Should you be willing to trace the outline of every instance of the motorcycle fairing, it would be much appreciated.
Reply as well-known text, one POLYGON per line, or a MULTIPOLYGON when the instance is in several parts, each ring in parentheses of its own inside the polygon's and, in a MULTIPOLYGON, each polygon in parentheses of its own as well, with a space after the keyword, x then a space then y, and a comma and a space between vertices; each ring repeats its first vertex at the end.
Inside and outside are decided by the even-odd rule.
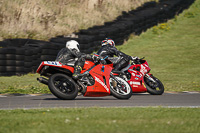
POLYGON ((130 85, 132 89, 133 92, 146 92, 147 91, 146 87, 142 84, 144 81, 143 75, 142 77, 141 75, 142 73, 141 72, 133 71, 128 70, 131 74, 132 75, 130 80, 127 81, 130 85))
POLYGON ((144 78, 145 74, 149 72, 150 70, 148 63, 144 60, 145 61, 141 64, 131 65, 133 66, 129 67, 128 71, 131 75, 131 79, 128 81, 127 81, 130 85, 132 89, 133 92, 145 92, 147 91, 146 86, 142 83, 144 83, 144 78))
POLYGON ((62 63, 54 61, 43 61, 38 68, 36 72, 39 73, 41 72, 39 71, 41 71, 43 67, 47 66, 51 66, 61 68, 67 69, 71 71, 73 74, 74 72, 74 68, 70 66, 64 65, 62 63))
POLYGON ((84 95, 84 96, 97 97, 110 95, 110 83, 109 85, 110 72, 112 71, 112 67, 108 65, 104 65, 100 64, 96 66, 91 70, 89 71, 90 75, 94 78, 95 82, 93 86, 87 86, 87 90, 85 94, 84 95), (103 68, 104 70, 101 69, 103 68))
POLYGON ((84 66, 83 67, 83 71, 80 73, 83 73, 89 69, 94 65, 94 62, 87 60, 86 59, 84 66))

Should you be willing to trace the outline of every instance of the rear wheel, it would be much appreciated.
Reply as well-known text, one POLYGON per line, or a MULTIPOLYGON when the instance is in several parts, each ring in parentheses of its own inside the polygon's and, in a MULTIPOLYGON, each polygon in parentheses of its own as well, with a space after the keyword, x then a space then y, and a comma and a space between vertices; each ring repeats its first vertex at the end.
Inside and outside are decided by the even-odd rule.
POLYGON ((51 92, 58 98, 64 100, 70 100, 75 99, 78 94, 78 87, 76 83, 68 76, 64 74, 63 74, 58 73, 53 75, 49 78, 48 85, 48 86, 51 92))
POLYGON ((117 98, 120 99, 129 99, 132 95, 132 90, 129 84, 123 79, 119 77, 114 77, 116 78, 110 77, 109 81, 110 85, 110 90, 112 95, 117 98))
POLYGON ((149 78, 145 76, 144 79, 144 83, 146 87, 147 91, 148 92, 153 95, 162 95, 164 92, 164 87, 161 81, 157 78, 152 75, 150 75, 150 78, 149 78))

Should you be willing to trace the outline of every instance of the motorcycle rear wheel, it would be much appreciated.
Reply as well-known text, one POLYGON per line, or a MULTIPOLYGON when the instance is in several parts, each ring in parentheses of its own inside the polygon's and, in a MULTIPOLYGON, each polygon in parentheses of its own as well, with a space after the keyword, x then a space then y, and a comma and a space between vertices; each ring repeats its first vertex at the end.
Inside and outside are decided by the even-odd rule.
POLYGON ((49 88, 52 93, 53 94, 58 98, 64 100, 71 100, 75 99, 78 94, 78 87, 76 83, 68 76, 64 74, 58 73, 56 74, 54 74, 49 78, 48 85, 49 88))
POLYGON ((120 77, 114 77, 117 79, 112 78, 111 76, 109 80, 110 86, 110 90, 112 95, 115 97, 119 99, 129 99, 132 95, 132 90, 129 84, 125 80, 120 77), (116 79, 119 81, 120 83, 117 82, 116 79))
POLYGON ((156 82, 156 83, 153 82, 148 79, 149 78, 144 77, 144 83, 146 87, 147 91, 148 92, 152 95, 162 95, 164 92, 164 86, 160 80, 154 76, 152 75, 150 75, 152 79, 153 78, 156 82))

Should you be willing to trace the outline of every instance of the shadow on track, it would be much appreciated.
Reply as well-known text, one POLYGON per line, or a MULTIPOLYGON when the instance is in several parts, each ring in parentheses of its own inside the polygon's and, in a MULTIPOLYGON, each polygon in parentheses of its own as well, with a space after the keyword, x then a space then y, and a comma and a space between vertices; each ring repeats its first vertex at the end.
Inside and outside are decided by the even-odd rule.
MULTIPOLYGON (((126 99, 118 99, 112 96, 113 95, 102 97, 85 97, 81 95, 82 96, 77 96, 77 98, 73 100, 64 100, 54 97, 56 98, 51 98, 37 99, 31 99, 34 100, 49 100, 58 101, 56 100, 65 101, 72 101, 87 100, 128 100, 126 99)), ((134 96, 153 96, 147 93, 133 93, 132 97, 134 98, 134 96)), ((52 93, 51 96, 53 96, 52 93)))

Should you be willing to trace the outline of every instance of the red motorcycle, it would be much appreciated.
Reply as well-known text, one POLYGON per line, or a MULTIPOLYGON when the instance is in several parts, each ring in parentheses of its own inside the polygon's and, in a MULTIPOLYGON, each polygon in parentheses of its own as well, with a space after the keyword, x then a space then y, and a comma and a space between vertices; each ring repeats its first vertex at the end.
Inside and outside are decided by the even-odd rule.
POLYGON ((121 70, 118 74, 119 75, 125 79, 130 85, 132 89, 132 92, 148 92, 153 95, 162 95, 164 92, 164 87, 161 81, 157 78, 151 74, 149 73, 151 69, 150 68, 146 60, 143 59, 145 58, 140 59, 138 58, 134 58, 136 59, 132 59, 129 65, 121 70))
POLYGON ((99 97, 111 95, 119 99, 129 99, 132 95, 132 90, 129 84, 122 78, 118 76, 114 76, 112 72, 113 66, 112 62, 109 60, 104 58, 104 59, 97 62, 93 62, 88 60, 86 61, 82 71, 80 72, 84 75, 81 79, 77 80, 72 79, 72 75, 74 72, 74 65, 75 61, 70 62, 65 65, 59 62, 53 61, 43 61, 38 68, 37 71, 42 77, 37 78, 38 81, 42 83, 47 85, 50 90, 57 98, 65 100, 69 100, 74 99, 77 97, 78 93, 79 92, 83 94, 83 96, 94 97, 99 97))

